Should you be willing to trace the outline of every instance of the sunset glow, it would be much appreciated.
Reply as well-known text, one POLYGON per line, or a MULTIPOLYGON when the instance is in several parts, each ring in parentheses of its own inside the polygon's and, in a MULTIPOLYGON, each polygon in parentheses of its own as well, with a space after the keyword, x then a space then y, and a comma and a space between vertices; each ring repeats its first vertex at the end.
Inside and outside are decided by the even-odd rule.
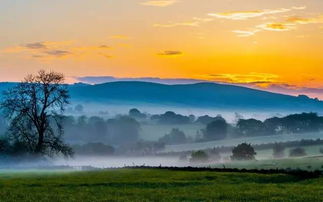
MULTIPOLYGON (((0 81, 20 81, 28 72, 35 72, 41 68, 63 72, 70 82, 77 82, 76 77, 85 76, 146 77, 173 78, 188 78, 243 85, 268 89, 278 86, 285 89, 319 89, 323 88, 323 1, 313 0, 222 0, 180 0, 176 1, 112 0, 61 0, 51 1, 35 0, 21 1, 3 0, 0 6, 1 17, 0 46, 0 81)), ((322 98, 321 94, 310 91, 309 95, 322 98)))

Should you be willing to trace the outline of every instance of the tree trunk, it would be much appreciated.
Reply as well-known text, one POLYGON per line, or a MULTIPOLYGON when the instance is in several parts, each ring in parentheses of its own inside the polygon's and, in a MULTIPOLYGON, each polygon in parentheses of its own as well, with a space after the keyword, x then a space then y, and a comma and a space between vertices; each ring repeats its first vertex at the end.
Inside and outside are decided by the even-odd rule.
POLYGON ((36 146, 35 153, 38 154, 42 152, 44 140, 44 131, 39 131, 41 132, 37 132, 39 133, 38 142, 36 146))

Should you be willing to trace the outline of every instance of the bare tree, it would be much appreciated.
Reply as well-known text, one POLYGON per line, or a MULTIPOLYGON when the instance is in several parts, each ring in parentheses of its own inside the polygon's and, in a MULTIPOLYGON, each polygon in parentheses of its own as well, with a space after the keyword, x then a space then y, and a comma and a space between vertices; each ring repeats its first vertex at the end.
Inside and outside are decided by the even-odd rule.
POLYGON ((28 151, 35 154, 52 156, 60 153, 66 156, 72 155, 72 151, 70 147, 63 142, 62 137, 63 133, 62 122, 62 114, 68 102, 69 96, 66 86, 63 84, 64 78, 63 74, 52 72, 45 72, 44 70, 40 70, 37 75, 28 75, 21 83, 4 93, 4 98, 1 105, 7 118, 9 118, 11 122, 9 130, 9 134, 13 141, 23 143, 28 151))

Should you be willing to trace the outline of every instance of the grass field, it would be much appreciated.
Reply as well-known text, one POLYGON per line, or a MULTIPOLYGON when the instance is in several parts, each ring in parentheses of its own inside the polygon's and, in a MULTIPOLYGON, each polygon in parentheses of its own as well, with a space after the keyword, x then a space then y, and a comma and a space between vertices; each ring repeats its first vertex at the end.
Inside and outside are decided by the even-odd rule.
POLYGON ((323 178, 301 179, 295 176, 283 174, 268 174, 237 173, 206 171, 175 171, 156 169, 118 169, 116 170, 88 171, 86 172, 54 172, 48 171, 6 172, 2 171, 0 175, 0 201, 112 201, 220 201, 322 201, 323 197, 323 178))

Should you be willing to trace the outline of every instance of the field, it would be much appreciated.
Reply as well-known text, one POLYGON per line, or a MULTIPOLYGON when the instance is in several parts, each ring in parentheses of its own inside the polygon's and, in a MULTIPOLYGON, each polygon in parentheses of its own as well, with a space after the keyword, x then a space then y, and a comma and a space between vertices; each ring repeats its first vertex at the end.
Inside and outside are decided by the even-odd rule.
POLYGON ((216 147, 227 146, 235 146, 239 144, 244 142, 252 144, 262 144, 280 142, 294 141, 298 141, 304 139, 311 139, 313 140, 318 139, 323 137, 322 131, 318 133, 313 133, 293 134, 273 135, 269 136, 265 136, 247 137, 229 139, 214 141, 203 142, 199 143, 195 143, 176 145, 167 145, 164 152, 178 152, 182 151, 199 150, 207 149, 216 147))
POLYGON ((58 172, 50 171, 26 171, 24 172, 2 171, 0 175, 0 201, 108 201, 220 201, 303 201, 321 201, 323 197, 323 178, 302 179, 295 176, 283 174, 269 174, 237 173, 206 171, 176 171, 157 169, 117 169, 113 170, 91 171, 62 171, 58 172))

